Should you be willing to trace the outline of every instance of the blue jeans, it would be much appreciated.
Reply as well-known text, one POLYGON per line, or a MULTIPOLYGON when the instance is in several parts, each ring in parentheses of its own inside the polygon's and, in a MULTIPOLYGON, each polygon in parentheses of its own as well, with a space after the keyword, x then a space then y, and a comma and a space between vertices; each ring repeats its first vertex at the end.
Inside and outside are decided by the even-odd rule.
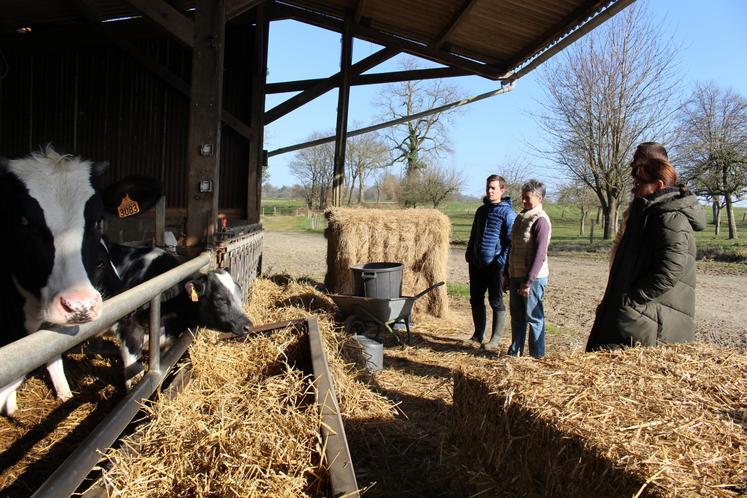
POLYGON ((544 289, 548 281, 547 277, 534 279, 528 297, 518 296, 518 290, 524 283, 525 279, 510 278, 510 306, 512 337, 512 342, 508 351, 509 355, 519 356, 523 354, 525 341, 527 333, 527 327, 529 327, 529 352, 532 357, 541 358, 545 355, 545 326, 543 301, 544 289))

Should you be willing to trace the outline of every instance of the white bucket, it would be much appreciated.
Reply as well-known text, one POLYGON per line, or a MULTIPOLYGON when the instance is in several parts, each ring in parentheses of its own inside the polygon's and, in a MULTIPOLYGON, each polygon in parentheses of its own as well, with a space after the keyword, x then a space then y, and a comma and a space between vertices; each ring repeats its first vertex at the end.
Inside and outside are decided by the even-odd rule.
POLYGON ((383 370, 383 344, 380 343, 372 339, 362 335, 355 335, 354 339, 358 342, 361 347, 363 356, 365 360, 367 369, 371 372, 383 370))

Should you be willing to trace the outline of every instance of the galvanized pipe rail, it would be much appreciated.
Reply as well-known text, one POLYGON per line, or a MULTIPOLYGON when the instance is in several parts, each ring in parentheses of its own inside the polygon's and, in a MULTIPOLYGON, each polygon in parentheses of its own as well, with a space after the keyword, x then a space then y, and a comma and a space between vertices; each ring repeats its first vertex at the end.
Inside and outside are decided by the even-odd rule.
MULTIPOLYGON (((54 327, 37 331, 0 349, 0 386, 4 386, 23 376, 104 330, 135 309, 152 300, 163 292, 195 272, 207 266, 210 262, 210 252, 204 252, 195 258, 132 289, 126 291, 106 301, 103 308, 101 317, 96 321, 74 327, 54 327)), ((151 311, 160 311, 159 306, 152 306, 151 311)))
MULTIPOLYGON (((209 266, 211 257, 210 252, 204 252, 195 258, 107 301, 101 316, 97 321, 71 328, 57 327, 47 330, 41 330, 0 349, 0 385, 6 385, 106 329, 124 316, 150 301, 150 330, 160 330, 160 305, 162 293, 199 270, 209 266)), ((141 402, 149 397, 158 389, 166 374, 182 356, 192 341, 193 335, 188 331, 182 334, 162 360, 160 353, 160 333, 149 333, 150 370, 137 385, 56 470, 32 496, 45 497, 69 496, 75 491, 98 461, 102 452, 112 445, 139 411, 141 402)))

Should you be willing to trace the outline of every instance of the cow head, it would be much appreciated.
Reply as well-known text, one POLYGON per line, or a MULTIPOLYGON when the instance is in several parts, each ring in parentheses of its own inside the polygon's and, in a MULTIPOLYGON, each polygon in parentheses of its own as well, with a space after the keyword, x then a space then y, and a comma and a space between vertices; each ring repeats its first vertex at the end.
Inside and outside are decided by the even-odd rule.
POLYGON ((0 168, 0 220, 5 240, 0 254, 6 267, 3 271, 24 299, 25 324, 27 332, 33 332, 44 322, 68 326, 95 320, 99 317, 102 298, 90 282, 96 265, 96 257, 102 208, 101 200, 94 187, 94 178, 102 174, 108 163, 96 163, 57 153, 50 145, 43 150, 17 160, 4 160, 0 168))
POLYGON ((227 271, 220 269, 192 279, 185 283, 186 294, 192 305, 198 307, 200 325, 223 332, 230 332, 240 336, 247 335, 253 331, 253 325, 243 306, 243 294, 241 288, 233 279, 227 271))

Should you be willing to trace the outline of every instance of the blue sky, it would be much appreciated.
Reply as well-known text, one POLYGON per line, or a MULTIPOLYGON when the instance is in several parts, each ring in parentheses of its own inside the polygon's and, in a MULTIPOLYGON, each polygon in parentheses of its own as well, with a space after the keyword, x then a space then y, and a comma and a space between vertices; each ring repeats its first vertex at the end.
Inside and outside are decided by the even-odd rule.
MULTIPOLYGON (((450 133, 452 153, 443 163, 463 171, 466 180, 464 194, 481 195, 484 187, 484 178, 494 172, 501 174, 497 166, 511 157, 529 162, 535 175, 552 187, 563 182, 562 175, 549 164, 531 151, 529 144, 541 144, 544 138, 531 115, 538 111, 542 91, 538 83, 539 69, 517 81, 514 91, 463 107, 450 133)), ((671 36, 681 48, 680 61, 683 93, 688 95, 696 81, 713 81, 721 87, 729 87, 747 97, 747 0, 714 0, 707 2, 692 0, 637 0, 645 3, 654 20, 662 25, 662 34, 671 36)), ((271 23, 269 45, 268 82, 327 77, 339 71, 340 34, 292 21, 280 21, 271 23)), ((333 90, 267 126, 264 148, 271 150, 305 141, 315 131, 333 134, 336 120, 337 91, 333 90)), ((349 119, 349 130, 380 122, 373 101, 383 85, 369 85, 351 87, 349 119)), ((286 167, 295 155, 291 152, 269 158, 270 183, 277 186, 298 183, 286 167)), ((498 88, 499 83, 475 76, 448 79, 470 96, 498 88)), ((354 44, 354 62, 378 50, 378 46, 356 40, 354 44)), ((399 70, 397 57, 375 68, 372 72, 399 70)), ((293 94, 268 95, 266 106, 268 110, 293 94)))

